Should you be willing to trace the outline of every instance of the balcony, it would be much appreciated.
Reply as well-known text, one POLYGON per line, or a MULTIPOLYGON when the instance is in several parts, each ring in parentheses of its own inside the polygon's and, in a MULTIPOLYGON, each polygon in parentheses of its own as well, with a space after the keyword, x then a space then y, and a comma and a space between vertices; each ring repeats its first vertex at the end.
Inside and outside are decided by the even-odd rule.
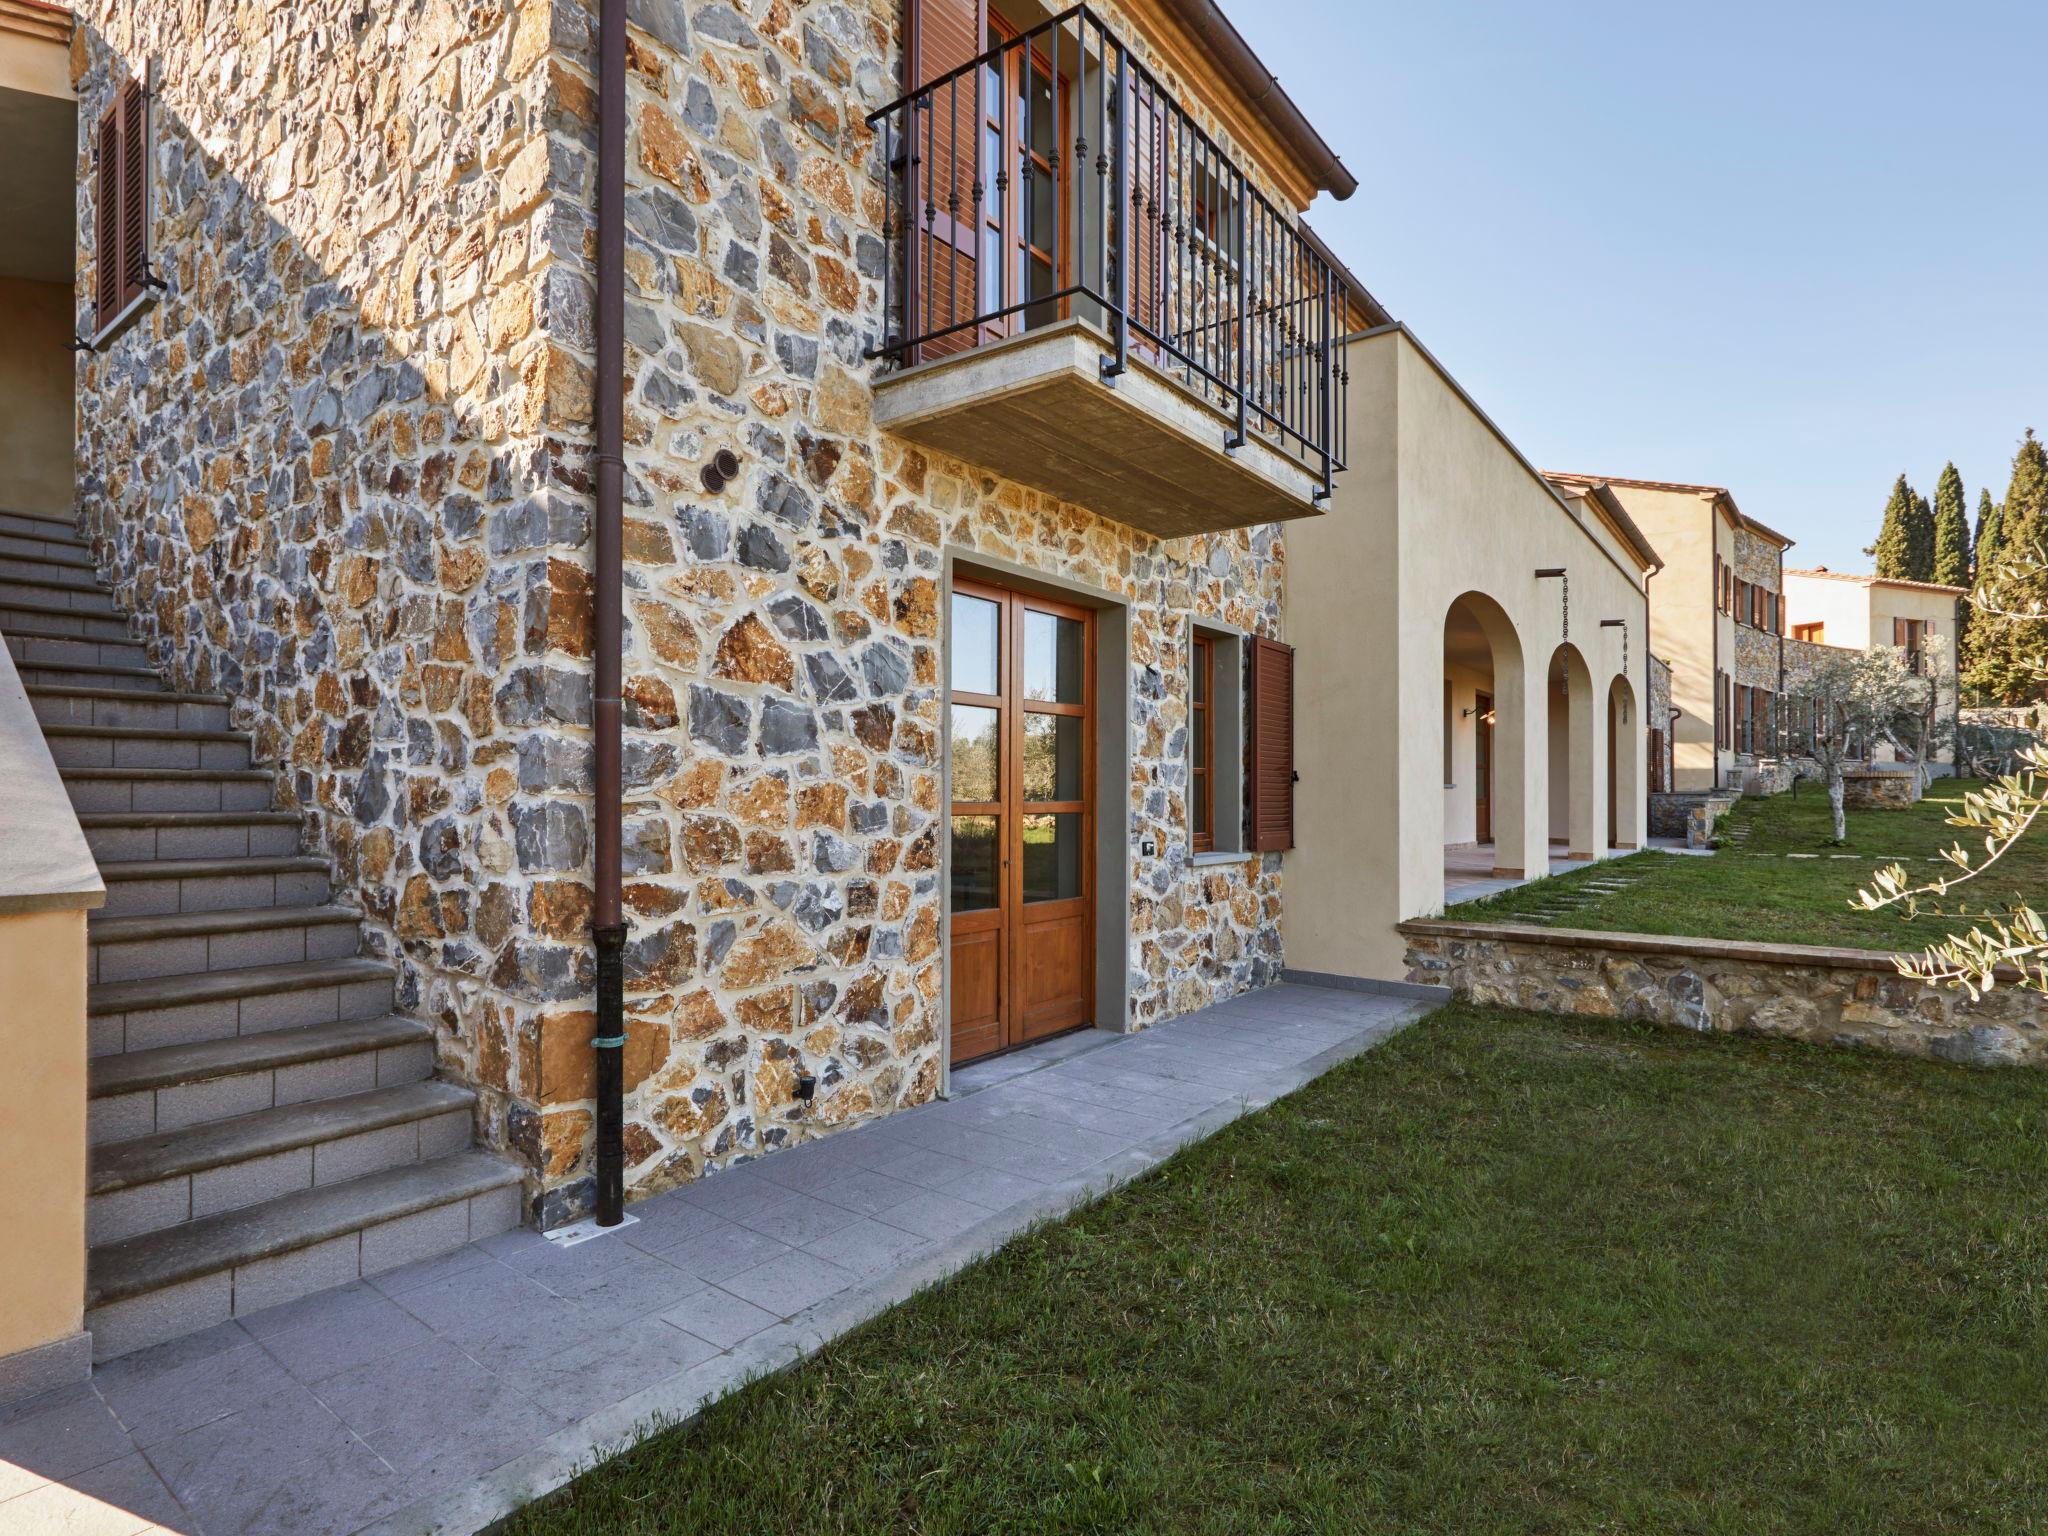
POLYGON ((1341 276, 1149 73, 1117 35, 1083 4, 1012 38, 870 115, 885 148, 891 257, 885 276, 885 341, 870 354, 886 364, 875 385, 877 422, 886 430, 1167 539, 1318 514, 1343 463, 1345 379, 1338 347, 1350 300, 1341 276))

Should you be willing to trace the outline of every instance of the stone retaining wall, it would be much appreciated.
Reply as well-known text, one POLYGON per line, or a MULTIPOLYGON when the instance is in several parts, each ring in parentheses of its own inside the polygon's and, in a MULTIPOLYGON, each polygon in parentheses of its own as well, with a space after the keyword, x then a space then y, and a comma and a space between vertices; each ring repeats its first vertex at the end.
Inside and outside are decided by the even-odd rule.
POLYGON ((1919 774, 1913 770, 1893 771, 1871 769, 1843 774, 1846 807, 1854 809, 1877 809, 1890 810, 1908 808, 1922 796, 1919 774))
POLYGON ((2048 1066, 2042 996, 2003 987, 1974 1002, 1960 990, 1932 986, 1898 974, 1889 955, 1873 951, 1427 920, 1404 923, 1409 982, 1449 986, 1457 995, 1479 1003, 1572 1014, 1639 1019, 1704 1031, 1745 1032, 1831 1044, 1868 1046, 1902 1055, 1988 1065, 2048 1066))

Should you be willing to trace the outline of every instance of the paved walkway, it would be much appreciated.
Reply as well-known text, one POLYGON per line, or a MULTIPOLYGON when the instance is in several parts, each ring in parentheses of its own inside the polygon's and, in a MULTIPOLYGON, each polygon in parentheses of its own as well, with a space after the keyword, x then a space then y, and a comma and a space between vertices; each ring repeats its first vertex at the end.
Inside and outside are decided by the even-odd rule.
POLYGON ((162 1529, 193 1535, 473 1532, 550 1490, 657 1419, 683 1419, 750 1377, 801 1358, 857 1324, 991 1251, 1024 1227, 1091 1199, 1384 1039, 1431 1006, 1375 994, 1282 984, 1136 1035, 1084 1034, 957 1073, 953 1098, 769 1157, 631 1207, 637 1223, 569 1249, 524 1230, 110 1362, 86 1385, 50 1394, 0 1416, 0 1532, 125 1535, 162 1529))
MULTIPOLYGON (((1495 850, 1493 843, 1471 845, 1452 845, 1445 848, 1445 907, 1499 894, 1533 882, 1536 877, 1494 877, 1491 873, 1494 866, 1495 850)), ((1595 860, 1576 860, 1553 853, 1546 875, 1559 875, 1587 867, 1589 863, 1625 857, 1634 850, 1610 849, 1599 854, 1595 860)))

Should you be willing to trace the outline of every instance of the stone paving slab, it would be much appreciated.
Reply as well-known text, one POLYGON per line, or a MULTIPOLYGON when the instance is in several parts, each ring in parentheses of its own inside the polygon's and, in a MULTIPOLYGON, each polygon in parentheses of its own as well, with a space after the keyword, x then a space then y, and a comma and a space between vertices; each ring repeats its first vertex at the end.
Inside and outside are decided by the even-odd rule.
POLYGON ((1434 1005, 1379 993, 1285 983, 1136 1035, 1075 1035, 956 1073, 951 1098, 735 1168, 630 1207, 638 1223, 567 1250, 524 1228, 102 1365, 91 1380, 0 1413, 0 1530, 227 1536, 470 1533, 488 1526, 661 1425, 684 1421, 749 1379, 798 1362, 832 1339, 998 1248, 1023 1229, 1086 1203, 1393 1034, 1434 1005))

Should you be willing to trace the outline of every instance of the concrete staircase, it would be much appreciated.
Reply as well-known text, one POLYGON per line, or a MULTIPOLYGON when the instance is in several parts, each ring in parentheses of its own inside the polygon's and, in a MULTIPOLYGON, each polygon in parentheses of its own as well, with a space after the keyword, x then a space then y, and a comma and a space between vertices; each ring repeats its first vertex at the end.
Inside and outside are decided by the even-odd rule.
POLYGON ((393 969, 360 952, 360 914, 332 898, 326 859, 305 851, 302 816, 275 808, 274 775, 253 767, 249 739, 230 728, 227 699, 167 690, 96 576, 91 553, 67 521, 0 512, 0 627, 97 860, 109 895, 90 923, 90 1140, 87 1325, 101 1360, 511 1228, 520 1218, 519 1171, 472 1148, 472 1092, 437 1080, 428 1026, 393 1013, 393 969))

